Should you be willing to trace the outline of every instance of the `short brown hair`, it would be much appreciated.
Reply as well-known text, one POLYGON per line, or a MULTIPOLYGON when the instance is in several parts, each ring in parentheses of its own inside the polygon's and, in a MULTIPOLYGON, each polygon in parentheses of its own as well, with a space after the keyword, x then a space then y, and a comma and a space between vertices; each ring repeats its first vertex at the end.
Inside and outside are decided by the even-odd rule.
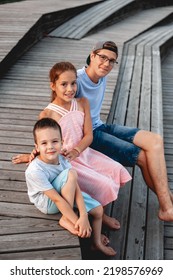
POLYGON ((37 143, 36 131, 40 129, 51 128, 58 130, 60 134, 61 140, 62 138, 62 133, 60 125, 53 119, 51 118, 43 118, 39 120, 35 123, 33 130, 33 134, 35 143, 37 143))

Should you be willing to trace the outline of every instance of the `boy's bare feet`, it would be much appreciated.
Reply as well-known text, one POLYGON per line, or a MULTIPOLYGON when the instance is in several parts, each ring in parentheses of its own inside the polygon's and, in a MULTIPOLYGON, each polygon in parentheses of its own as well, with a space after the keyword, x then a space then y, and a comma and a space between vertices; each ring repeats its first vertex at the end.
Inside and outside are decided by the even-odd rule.
POLYGON ((71 233, 75 235, 78 235, 78 230, 76 230, 73 224, 74 223, 72 223, 65 217, 63 215, 59 221, 60 226, 66 229, 71 233))
POLYGON ((111 229, 116 230, 120 229, 120 225, 119 221, 114 218, 110 217, 104 213, 103 216, 103 224, 111 229))
POLYGON ((13 156, 12 159, 12 163, 17 164, 24 163, 28 163, 30 158, 30 154, 18 154, 20 155, 13 156))

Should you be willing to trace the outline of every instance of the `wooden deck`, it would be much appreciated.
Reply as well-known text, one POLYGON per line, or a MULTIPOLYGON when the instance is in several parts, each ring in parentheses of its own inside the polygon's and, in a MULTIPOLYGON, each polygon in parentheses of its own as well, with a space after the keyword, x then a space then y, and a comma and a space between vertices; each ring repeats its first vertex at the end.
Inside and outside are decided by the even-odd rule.
MULTIPOLYGON (((165 150, 166 164, 167 162, 168 178, 170 187, 173 192, 173 152, 172 147, 173 143, 172 138, 173 140, 173 113, 172 115, 173 109, 173 94, 172 90, 173 86, 173 78, 172 80, 173 72, 173 50, 172 48, 162 63, 162 77, 163 99, 163 122, 164 134, 165 150)), ((165 223, 164 230, 164 259, 169 260, 173 260, 173 224, 171 223, 165 223)))
MULTIPOLYGON (((25 165, 12 165, 11 158, 14 154, 26 152, 30 152, 33 146, 32 133, 31 133, 33 125, 39 113, 48 103, 50 94, 48 78, 48 72, 51 66, 57 61, 64 59, 71 61, 77 68, 81 67, 85 64, 85 60, 94 42, 98 40, 116 40, 119 47, 119 64, 121 64, 123 44, 128 40, 138 35, 169 15, 173 11, 173 7, 169 7, 157 8, 152 10, 138 11, 135 15, 118 22, 107 28, 94 34, 77 41, 76 40, 57 38, 51 38, 47 36, 41 40, 20 58, 0 81, 0 161, 0 223, 2 230, 0 233, 0 259, 81 259, 80 243, 78 239, 60 228, 57 224, 60 215, 44 215, 35 209, 28 200, 24 176, 25 165)), ((102 119, 106 121, 111 106, 112 98, 119 71, 116 67, 109 76, 107 90, 102 110, 102 119)), ((173 235, 170 230, 171 226, 168 223, 165 228, 165 236, 166 252, 163 257, 166 259, 172 259, 171 251, 172 249, 170 240, 173 235)), ((119 251, 118 255, 120 259, 123 258, 129 259, 135 256, 121 256, 119 251)), ((129 244, 134 232, 134 227, 129 234, 129 244)), ((112 240, 115 240, 116 235, 112 231, 111 236, 112 240)), ((143 258, 143 254, 137 252, 139 260, 143 258)), ((126 196, 128 196, 129 186, 127 188, 126 196)), ((94 1, 85 1, 88 3, 94 1)), ((139 243, 143 245, 139 239, 139 243)))

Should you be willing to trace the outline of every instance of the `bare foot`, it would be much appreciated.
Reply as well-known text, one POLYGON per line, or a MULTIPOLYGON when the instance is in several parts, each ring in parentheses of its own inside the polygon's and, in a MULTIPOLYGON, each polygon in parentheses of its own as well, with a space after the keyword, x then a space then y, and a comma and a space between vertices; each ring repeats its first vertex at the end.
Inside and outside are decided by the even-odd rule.
POLYGON ((66 229, 71 233, 75 235, 78 235, 78 230, 76 230, 73 224, 74 223, 71 223, 68 219, 63 216, 62 216, 60 220, 59 221, 60 226, 66 229))
POLYGON ((116 254, 116 252, 112 247, 103 245, 102 243, 96 243, 98 244, 93 244, 91 249, 94 250, 98 250, 105 254, 105 255, 110 256, 115 256, 116 254))
POLYGON ((28 163, 30 158, 30 154, 18 154, 20 155, 13 156, 12 159, 12 163, 17 164, 24 163, 28 163))
POLYGON ((106 246, 107 245, 109 244, 109 240, 107 236, 103 234, 101 234, 101 243, 106 246))
POLYGON ((114 218, 107 216, 109 215, 103 214, 103 224, 110 228, 111 229, 116 230, 120 229, 120 225, 119 221, 114 218))
POLYGON ((173 222, 173 206, 172 208, 168 209, 170 210, 164 211, 160 209, 159 212, 158 216, 160 220, 169 222, 173 222))

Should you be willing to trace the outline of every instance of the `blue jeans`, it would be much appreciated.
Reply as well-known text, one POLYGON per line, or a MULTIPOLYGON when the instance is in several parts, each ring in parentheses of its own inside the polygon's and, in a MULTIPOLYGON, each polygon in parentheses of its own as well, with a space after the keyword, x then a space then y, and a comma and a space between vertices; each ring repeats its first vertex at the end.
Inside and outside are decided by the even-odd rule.
POLYGON ((102 153, 103 153, 109 157, 127 167, 132 167, 136 164, 138 157, 139 153, 141 150, 139 147, 133 144, 133 140, 135 135, 139 130, 138 128, 134 128, 113 124, 109 125, 105 124, 103 124, 95 129, 94 128, 93 135, 93 141, 90 147, 102 153))

